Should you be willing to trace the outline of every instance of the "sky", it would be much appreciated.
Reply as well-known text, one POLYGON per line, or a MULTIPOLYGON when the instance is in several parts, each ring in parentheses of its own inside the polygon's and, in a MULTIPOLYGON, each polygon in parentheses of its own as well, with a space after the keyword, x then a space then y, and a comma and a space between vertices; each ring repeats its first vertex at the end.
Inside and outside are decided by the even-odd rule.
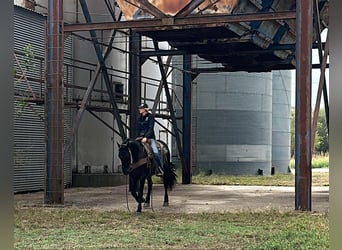
MULTIPOLYGON (((319 83, 320 77, 320 69, 313 69, 312 72, 312 107, 314 110, 315 104, 316 106, 317 91, 319 83)), ((291 106, 295 108, 295 77, 295 70, 292 70, 291 94, 291 106)), ((312 55, 312 63, 314 64, 318 64, 319 62, 318 49, 314 49, 312 55)), ((328 93, 328 100, 329 98, 329 70, 327 67, 325 74, 328 93)), ((326 42, 327 29, 322 32, 322 42, 326 42)), ((324 108, 323 96, 322 94, 320 108, 324 108)), ((329 56, 328 58, 328 64, 329 62, 329 56)))

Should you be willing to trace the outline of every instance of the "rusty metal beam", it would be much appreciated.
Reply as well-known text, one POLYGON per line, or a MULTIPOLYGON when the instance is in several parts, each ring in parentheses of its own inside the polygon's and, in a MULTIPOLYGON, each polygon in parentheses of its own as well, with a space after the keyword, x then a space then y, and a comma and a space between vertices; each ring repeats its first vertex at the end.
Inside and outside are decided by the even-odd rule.
POLYGON ((64 49, 63 28, 63 0, 49 0, 47 36, 47 75, 46 98, 47 103, 46 110, 46 123, 47 127, 46 158, 45 184, 44 197, 44 203, 51 204, 64 204, 64 128, 63 105, 63 53, 64 49))
MULTIPOLYGON (((327 46, 323 44, 321 38, 320 34, 321 30, 321 22, 319 14, 319 11, 318 0, 314 0, 314 18, 315 28, 318 35, 317 43, 318 47, 318 53, 320 62, 322 65, 323 57, 323 47, 327 46)), ((329 133, 329 105, 326 80, 325 76, 325 72, 324 70, 323 90, 323 95, 325 110, 326 121, 328 133, 329 133)), ((322 70, 321 73, 322 75, 322 70)))
POLYGON ((199 16, 193 15, 182 18, 178 18, 172 17, 164 18, 150 19, 127 21, 114 22, 96 23, 71 24, 69 25, 65 24, 64 32, 72 32, 81 31, 100 30, 123 29, 137 29, 137 31, 160 30, 187 28, 206 27, 220 27, 230 23, 257 21, 283 20, 294 19, 296 18, 296 11, 286 11, 282 12, 251 13, 245 14, 224 15, 220 14, 202 15, 199 16))
POLYGON ((312 177, 311 162, 312 158, 311 141, 311 69, 312 60, 311 56, 312 50, 313 12, 313 5, 312 0, 296 0, 296 10, 297 14, 296 23, 296 77, 296 81, 295 134, 295 210, 311 211, 311 194, 312 177))
POLYGON ((311 135, 311 142, 312 152, 314 149, 314 145, 316 132, 318 119, 320 107, 321 99, 322 94, 325 81, 325 74, 328 56, 329 54, 329 44, 328 39, 329 41, 329 36, 327 35, 326 45, 324 49, 324 55, 322 59, 321 66, 321 71, 318 89, 317 92, 316 102, 313 117, 311 135))
POLYGON ((194 0, 192 1, 188 4, 176 14, 176 17, 185 17, 187 16, 200 5, 206 0, 194 0))

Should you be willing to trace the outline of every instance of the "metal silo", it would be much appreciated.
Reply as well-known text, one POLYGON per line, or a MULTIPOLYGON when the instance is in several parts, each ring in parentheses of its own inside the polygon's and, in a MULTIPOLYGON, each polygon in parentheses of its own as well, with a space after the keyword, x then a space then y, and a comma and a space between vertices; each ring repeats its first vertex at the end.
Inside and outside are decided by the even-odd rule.
POLYGON ((272 105, 273 109, 272 116, 272 165, 274 168, 275 173, 288 173, 289 171, 290 154, 291 144, 291 83, 292 71, 274 71, 272 85, 273 83, 273 92, 272 105))
POLYGON ((271 174, 272 128, 272 73, 255 73, 235 72, 232 73, 200 74, 196 80, 196 103, 193 104, 196 111, 196 122, 194 127, 196 139, 196 161, 197 165, 194 169, 194 172, 205 172, 221 174, 242 175, 271 174))

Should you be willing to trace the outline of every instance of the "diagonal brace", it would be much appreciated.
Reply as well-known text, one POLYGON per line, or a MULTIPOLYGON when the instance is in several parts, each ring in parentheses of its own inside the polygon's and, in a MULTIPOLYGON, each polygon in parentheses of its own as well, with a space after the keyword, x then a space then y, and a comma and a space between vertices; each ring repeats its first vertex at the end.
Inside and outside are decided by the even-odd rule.
MULTIPOLYGON (((124 140, 127 138, 123 126, 122 122, 117 105, 114 98, 114 95, 108 72, 106 68, 104 58, 102 54, 100 46, 99 46, 97 37, 96 32, 92 30, 93 31, 89 31, 91 36, 96 54, 100 65, 107 89, 109 95, 110 101, 113 107, 113 114, 117 122, 118 128, 121 135, 122 140, 124 140)), ((80 0, 80 2, 87 24, 92 23, 91 16, 90 18, 90 13, 85 0, 80 0)))

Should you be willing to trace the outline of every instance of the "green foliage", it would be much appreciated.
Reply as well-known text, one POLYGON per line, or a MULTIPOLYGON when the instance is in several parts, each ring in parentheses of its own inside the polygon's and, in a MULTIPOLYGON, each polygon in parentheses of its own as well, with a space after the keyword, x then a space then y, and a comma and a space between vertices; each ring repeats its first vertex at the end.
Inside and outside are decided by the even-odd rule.
POLYGON ((318 118, 316 133, 315 138, 315 150, 316 152, 326 154, 329 150, 328 134, 328 130, 325 117, 325 112, 324 110, 320 110, 318 118))
POLYGON ((33 49, 32 44, 28 44, 24 47, 23 51, 24 49, 24 59, 23 57, 24 62, 25 63, 23 63, 26 70, 29 70, 32 65, 33 65, 34 53, 33 49))
POLYGON ((129 212, 115 211, 98 211, 85 209, 63 208, 15 207, 15 229, 14 236, 16 249, 149 249, 329 249, 329 223, 327 214, 311 213, 283 212, 272 210, 257 212, 178 214, 158 212, 145 212, 138 216, 129 212))
POLYGON ((291 157, 294 157, 295 151, 295 110, 296 109, 292 108, 291 113, 291 157))
MULTIPOLYGON (((325 154, 329 152, 329 151, 328 130, 325 117, 325 111, 320 109, 319 113, 315 138, 314 148, 315 152, 321 154, 325 154)), ((295 151, 295 112, 294 108, 292 108, 291 115, 291 157, 294 157, 295 151)))
MULTIPOLYGON (((316 155, 312 157, 312 168, 329 168, 329 156, 327 155, 316 155)), ((293 158, 291 158, 290 163, 290 168, 294 169, 295 167, 295 159, 293 158)))

